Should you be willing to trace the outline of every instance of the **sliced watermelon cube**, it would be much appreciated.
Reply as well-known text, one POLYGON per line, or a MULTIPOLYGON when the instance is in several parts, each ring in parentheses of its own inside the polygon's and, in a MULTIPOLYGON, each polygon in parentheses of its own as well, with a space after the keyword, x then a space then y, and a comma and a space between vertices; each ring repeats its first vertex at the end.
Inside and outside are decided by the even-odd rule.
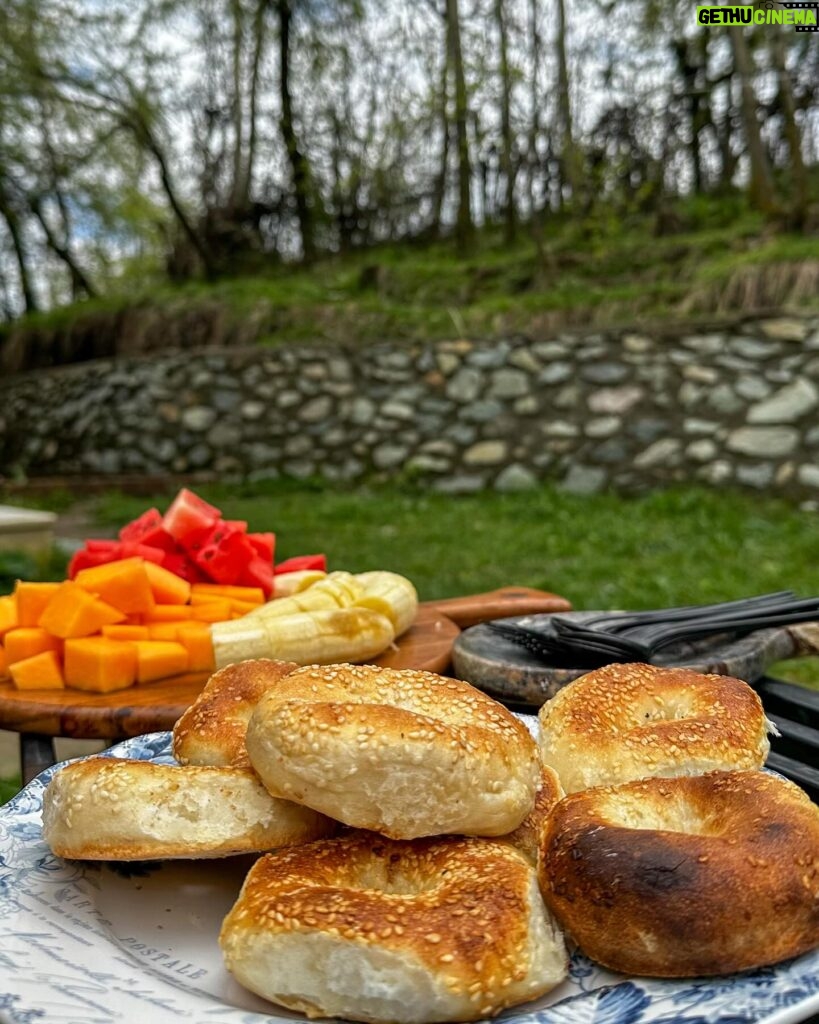
POLYGON ((119 530, 119 536, 120 540, 137 542, 141 540, 145 533, 162 526, 162 515, 157 508, 152 507, 128 523, 119 530))
POLYGON ((247 533, 247 522, 240 520, 227 520, 221 519, 220 523, 224 526, 232 530, 245 534, 247 533))
POLYGON ((155 508, 151 508, 119 530, 119 536, 122 541, 142 544, 168 551, 175 551, 178 547, 177 543, 164 527, 162 514, 155 508))
POLYGON ((274 558, 275 544, 275 534, 271 532, 255 533, 248 533, 247 536, 257 555, 264 558, 272 563, 274 558))
POLYGON ((163 518, 162 527, 187 551, 201 545, 205 537, 221 518, 221 510, 206 502, 188 489, 182 488, 174 499, 163 518))
POLYGON ((90 549, 86 546, 76 551, 72 556, 69 562, 67 570, 67 575, 69 579, 73 579, 79 571, 83 569, 101 565, 114 560, 114 558, 107 549, 103 550, 96 550, 90 549))
POLYGON ((245 535, 246 523, 242 522, 227 521, 219 519, 202 537, 200 542, 190 551, 190 556, 195 560, 199 552, 207 546, 218 546, 230 538, 245 535))
POLYGON ((245 565, 255 557, 255 551, 244 533, 232 528, 225 528, 227 524, 222 524, 213 531, 213 537, 195 553, 194 560, 199 569, 215 582, 226 584, 236 584, 243 571, 245 565))
POLYGON ((239 585, 260 587, 267 598, 273 593, 273 568, 271 563, 261 556, 255 555, 244 566, 238 580, 239 585))
POLYGON ((315 554, 296 556, 286 559, 275 566, 274 571, 277 575, 295 571, 312 570, 327 571, 327 565, 326 554, 315 554))
POLYGON ((191 583, 196 582, 204 582, 208 579, 198 568, 192 560, 183 552, 170 552, 165 554, 162 563, 162 567, 191 583))
POLYGON ((123 559, 131 557, 139 557, 145 560, 159 564, 163 563, 166 552, 158 548, 140 543, 123 542, 120 547, 119 559, 123 559))
POLYGON ((83 548, 74 553, 69 563, 68 570, 68 578, 72 579, 81 569, 88 568, 131 557, 139 557, 158 564, 162 563, 166 553, 159 549, 142 544, 106 539, 93 539, 87 539, 83 548))
POLYGON ((85 547, 90 551, 100 551, 98 552, 113 551, 118 552, 121 546, 121 542, 115 539, 101 538, 91 538, 85 540, 85 547))

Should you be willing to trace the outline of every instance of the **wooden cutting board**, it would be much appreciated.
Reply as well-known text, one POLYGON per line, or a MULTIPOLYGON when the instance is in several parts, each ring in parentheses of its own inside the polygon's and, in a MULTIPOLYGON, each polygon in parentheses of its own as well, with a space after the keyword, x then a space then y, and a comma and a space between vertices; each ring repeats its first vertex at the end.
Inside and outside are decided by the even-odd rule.
MULTIPOLYGON (((208 677, 208 672, 161 680, 108 694, 99 694, 72 689, 19 691, 8 681, 0 681, 0 729, 62 737, 115 739, 170 729, 199 693, 208 677)), ((453 644, 460 632, 460 626, 504 615, 561 610, 570 606, 564 599, 551 593, 524 588, 510 587, 488 593, 438 602, 421 603, 414 625, 396 641, 395 646, 374 660, 375 664, 396 668, 411 668, 442 673, 449 669, 453 644), (448 608, 457 621, 444 611, 448 608)))
MULTIPOLYGON (((203 688, 210 673, 196 673, 157 681, 106 694, 93 693, 69 688, 61 690, 17 690, 11 682, 0 682, 0 728, 21 732, 80 738, 121 738, 170 729, 203 688)), ((451 620, 433 608, 421 608, 414 624, 396 643, 395 647, 377 659, 375 663, 400 668, 422 668, 432 671, 442 671, 449 663, 452 645, 460 630, 451 620)))
POLYGON ((444 614, 462 629, 484 622, 513 615, 522 616, 544 613, 554 613, 570 611, 572 606, 564 597, 547 591, 524 587, 507 586, 494 591, 424 603, 423 607, 431 607, 444 614))
MULTIPOLYGON (((482 623, 462 632, 455 642, 452 654, 454 674, 502 701, 540 706, 552 697, 561 687, 589 670, 550 667, 531 653, 499 636, 482 623)), ((739 639, 713 638, 667 648, 655 664, 688 667, 696 671, 734 676, 752 683, 762 677, 768 667, 781 660, 819 654, 819 622, 761 630, 739 639)), ((542 628, 548 621, 549 615, 510 616, 507 621, 542 628)), ((564 617, 580 622, 603 613, 587 611, 570 613, 564 617)))

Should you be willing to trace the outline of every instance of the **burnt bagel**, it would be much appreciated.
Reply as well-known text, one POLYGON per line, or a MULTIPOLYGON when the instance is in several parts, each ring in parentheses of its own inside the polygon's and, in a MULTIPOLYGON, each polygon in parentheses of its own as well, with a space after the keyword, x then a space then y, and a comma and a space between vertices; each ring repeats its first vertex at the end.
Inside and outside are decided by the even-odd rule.
POLYGON ((728 974, 778 962, 819 946, 819 809, 798 786, 766 771, 714 772, 696 777, 652 778, 612 787, 599 787, 565 797, 551 812, 544 831, 539 871, 542 893, 555 917, 589 957, 617 972, 670 978, 728 974))

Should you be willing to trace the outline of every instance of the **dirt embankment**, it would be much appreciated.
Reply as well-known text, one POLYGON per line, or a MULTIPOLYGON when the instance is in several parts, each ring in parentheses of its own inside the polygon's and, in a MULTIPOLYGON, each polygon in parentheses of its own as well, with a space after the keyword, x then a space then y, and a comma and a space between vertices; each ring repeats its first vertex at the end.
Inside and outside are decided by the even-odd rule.
POLYGON ((73 318, 51 323, 26 322, 7 326, 0 336, 0 375, 118 356, 133 356, 174 349, 199 350, 212 347, 228 347, 255 342, 264 326, 258 317, 238 318, 216 301, 174 306, 142 304, 115 309, 79 311, 73 318))

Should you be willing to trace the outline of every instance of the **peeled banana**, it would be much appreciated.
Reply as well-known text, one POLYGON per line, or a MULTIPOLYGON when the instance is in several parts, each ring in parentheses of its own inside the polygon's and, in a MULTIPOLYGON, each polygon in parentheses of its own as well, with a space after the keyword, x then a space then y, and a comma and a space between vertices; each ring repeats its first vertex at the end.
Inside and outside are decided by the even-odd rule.
POLYGON ((303 612, 273 617, 266 619, 248 615, 242 618, 214 625, 212 629, 215 663, 217 669, 234 662, 252 658, 270 658, 302 664, 325 664, 360 661, 376 656, 388 647, 394 638, 394 627, 387 617, 369 608, 348 608, 323 609, 307 613, 303 612))
POLYGON ((361 592, 363 587, 355 583, 355 577, 347 572, 338 571, 327 575, 307 588, 288 597, 271 601, 247 613, 248 617, 267 619, 276 616, 286 616, 298 613, 353 606, 355 599, 361 592))
POLYGON ((274 580, 274 599, 285 598, 307 589, 320 580, 326 578, 327 573, 321 570, 297 570, 276 576, 274 580))
POLYGON ((326 575, 300 589, 286 597, 275 599, 237 619, 213 624, 211 632, 217 669, 240 660, 266 657, 306 664, 325 664, 341 661, 364 661, 381 653, 414 622, 419 600, 413 583, 401 575, 386 571, 374 571, 357 574, 337 571, 326 575))
POLYGON ((356 602, 357 606, 370 608, 387 616, 393 624, 395 635, 399 636, 408 629, 417 616, 418 602, 417 592, 411 581, 399 574, 387 571, 372 571, 358 574, 355 578, 362 587, 363 592, 356 602))

